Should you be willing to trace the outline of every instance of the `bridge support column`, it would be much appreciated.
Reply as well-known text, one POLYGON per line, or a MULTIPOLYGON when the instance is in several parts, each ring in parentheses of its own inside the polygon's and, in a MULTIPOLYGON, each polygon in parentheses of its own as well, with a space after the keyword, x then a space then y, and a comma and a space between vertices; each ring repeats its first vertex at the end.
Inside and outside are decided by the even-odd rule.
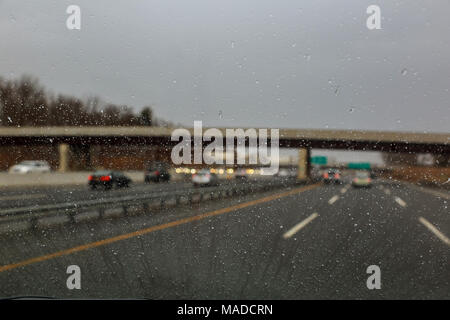
POLYGON ((68 144, 63 144, 65 143, 58 145, 59 155, 59 164, 58 171, 60 172, 64 172, 68 171, 69 167, 69 158, 70 148, 68 144))
POLYGON ((91 149, 90 145, 71 145, 63 143, 58 146, 59 152, 59 163, 58 172, 66 172, 70 170, 82 170, 91 169, 91 149))
POLYGON ((298 165, 297 180, 302 181, 306 181, 309 179, 310 173, 310 149, 308 148, 301 148, 303 149, 299 149, 298 158, 298 165))

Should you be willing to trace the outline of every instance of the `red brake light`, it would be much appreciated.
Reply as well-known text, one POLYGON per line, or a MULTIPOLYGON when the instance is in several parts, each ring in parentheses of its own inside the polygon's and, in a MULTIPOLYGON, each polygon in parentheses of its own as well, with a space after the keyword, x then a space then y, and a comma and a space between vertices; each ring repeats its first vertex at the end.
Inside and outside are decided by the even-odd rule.
POLYGON ((155 172, 156 175, 159 175, 159 171, 157 169, 155 172))
POLYGON ((110 181, 111 180, 111 176, 103 176, 99 179, 102 181, 110 181))
POLYGON ((89 175, 88 178, 89 182, 90 181, 93 179, 92 175, 89 175))
POLYGON ((336 173, 335 176, 335 178, 340 178, 340 174, 336 173))
POLYGON ((329 174, 328 173, 324 173, 324 178, 328 178, 329 176, 329 174))

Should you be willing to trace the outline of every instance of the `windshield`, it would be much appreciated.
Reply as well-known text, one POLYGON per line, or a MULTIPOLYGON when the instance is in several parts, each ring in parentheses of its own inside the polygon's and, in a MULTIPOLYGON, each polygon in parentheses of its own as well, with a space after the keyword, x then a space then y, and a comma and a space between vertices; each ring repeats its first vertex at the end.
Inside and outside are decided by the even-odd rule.
POLYGON ((38 163, 34 161, 23 161, 19 163, 19 165, 32 166, 38 165, 38 163))
POLYGON ((450 36, 450 1, 276 0, 108 1, 0 0, 0 297, 27 296, 91 299, 233 300, 450 299, 450 36))
POLYGON ((105 176, 110 175, 113 173, 110 171, 97 171, 92 174, 95 176, 105 176))

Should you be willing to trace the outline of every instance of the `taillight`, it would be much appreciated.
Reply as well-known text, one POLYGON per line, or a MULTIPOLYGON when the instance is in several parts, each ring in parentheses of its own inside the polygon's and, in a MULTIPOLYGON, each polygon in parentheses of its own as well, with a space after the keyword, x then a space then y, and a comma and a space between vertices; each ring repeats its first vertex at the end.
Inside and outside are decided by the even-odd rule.
POLYGON ((340 178, 340 174, 335 174, 335 178, 339 179, 340 178))
POLYGON ((368 182, 371 182, 373 180, 370 178, 368 178, 368 182))
POLYGON ((91 175, 90 176, 89 174, 88 179, 90 182, 93 178, 93 176, 91 175))
POLYGON ((355 178, 354 177, 353 182, 357 182, 357 178, 355 178))
POLYGON ((160 174, 159 171, 155 171, 155 174, 158 175, 160 174))
POLYGON ((328 173, 324 173, 324 178, 329 178, 329 174, 328 173))
POLYGON ((110 181, 111 180, 111 176, 103 176, 99 179, 102 181, 110 181))

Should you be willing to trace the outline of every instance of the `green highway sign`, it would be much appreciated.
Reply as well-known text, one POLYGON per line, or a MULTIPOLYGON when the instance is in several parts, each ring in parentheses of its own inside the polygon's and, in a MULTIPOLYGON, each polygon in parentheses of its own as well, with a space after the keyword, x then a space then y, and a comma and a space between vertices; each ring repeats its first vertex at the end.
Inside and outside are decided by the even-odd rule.
POLYGON ((348 168, 351 169, 369 170, 370 170, 371 166, 370 163, 366 163, 362 162, 360 163, 348 163, 348 168))
POLYGON ((326 165, 327 163, 327 157, 323 156, 314 156, 310 158, 310 163, 313 164, 322 165, 326 165))

